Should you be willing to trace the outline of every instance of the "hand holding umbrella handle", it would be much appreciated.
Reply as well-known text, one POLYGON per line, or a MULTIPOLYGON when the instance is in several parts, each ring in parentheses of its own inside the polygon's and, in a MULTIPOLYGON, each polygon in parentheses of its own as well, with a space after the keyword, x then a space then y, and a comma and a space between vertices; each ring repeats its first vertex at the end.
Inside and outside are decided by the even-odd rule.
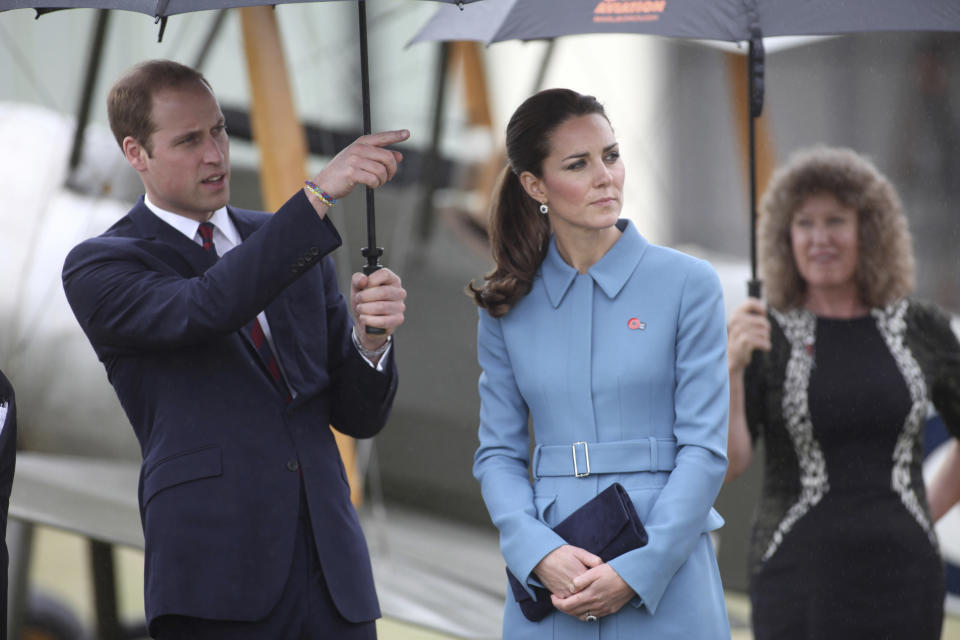
MULTIPOLYGON (((364 275, 369 275, 381 268, 380 257, 383 253, 383 248, 379 247, 365 247, 361 249, 362 255, 366 258, 367 262, 362 268, 364 275)), ((386 329, 379 327, 374 327, 367 325, 365 328, 365 332, 370 335, 382 335, 386 333, 386 329)))
MULTIPOLYGON (((753 298, 758 300, 762 299, 762 281, 756 277, 752 277, 747 281, 748 297, 753 298)), ((769 351, 761 350, 758 352, 754 352, 754 356, 758 355, 762 362, 766 365, 770 356, 769 351)))

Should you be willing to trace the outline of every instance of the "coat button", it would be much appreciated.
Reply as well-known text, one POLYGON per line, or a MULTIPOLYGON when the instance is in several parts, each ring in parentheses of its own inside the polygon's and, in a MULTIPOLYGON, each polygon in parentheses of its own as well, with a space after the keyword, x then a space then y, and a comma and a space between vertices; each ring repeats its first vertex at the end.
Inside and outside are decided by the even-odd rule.
POLYGON ((290 460, 286 463, 286 467, 289 471, 294 472, 298 471, 300 467, 298 461, 294 460, 290 460))

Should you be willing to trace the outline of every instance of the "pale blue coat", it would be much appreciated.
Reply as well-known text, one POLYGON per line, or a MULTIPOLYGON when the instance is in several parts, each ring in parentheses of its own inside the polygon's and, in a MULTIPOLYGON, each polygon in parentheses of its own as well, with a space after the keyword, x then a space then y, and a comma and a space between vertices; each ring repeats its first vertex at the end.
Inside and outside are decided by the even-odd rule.
POLYGON ((630 222, 621 220, 621 239, 584 275, 563 262, 553 241, 529 294, 499 319, 480 309, 478 331, 481 415, 474 471, 493 522, 500 531, 501 549, 507 565, 516 576, 529 580, 538 561, 564 542, 549 528, 616 480, 628 490, 649 535, 649 544, 609 562, 639 596, 614 615, 589 624, 556 611, 537 624, 524 618, 508 589, 504 620, 503 639, 709 639, 730 638, 722 586, 709 533, 724 523, 712 506, 721 486, 727 465, 728 383, 724 310, 718 276, 707 262, 647 242, 630 222), (677 449, 672 470, 593 474, 579 479, 571 475, 529 478, 531 461, 528 418, 532 418, 536 446, 574 444, 655 440, 677 449))

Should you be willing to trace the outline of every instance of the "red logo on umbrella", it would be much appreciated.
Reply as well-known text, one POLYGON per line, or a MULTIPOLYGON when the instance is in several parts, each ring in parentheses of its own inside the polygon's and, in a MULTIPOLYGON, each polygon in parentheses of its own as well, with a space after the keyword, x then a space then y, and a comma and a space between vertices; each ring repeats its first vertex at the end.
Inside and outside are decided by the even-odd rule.
POLYGON ((645 322, 641 321, 637 317, 633 317, 629 319, 627 324, 629 329, 634 330, 643 330, 646 326, 645 322))

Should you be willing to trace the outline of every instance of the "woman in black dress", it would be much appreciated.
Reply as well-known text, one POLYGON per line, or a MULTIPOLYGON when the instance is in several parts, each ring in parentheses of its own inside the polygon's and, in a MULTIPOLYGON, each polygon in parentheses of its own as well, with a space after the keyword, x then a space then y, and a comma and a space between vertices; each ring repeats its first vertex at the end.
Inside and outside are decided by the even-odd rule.
POLYGON ((728 480, 749 466, 757 439, 765 443, 764 487, 752 535, 750 554, 752 615, 755 639, 939 639, 941 630, 944 593, 943 569, 921 473, 923 426, 931 401, 954 437, 960 436, 960 345, 946 313, 934 306, 909 299, 915 276, 910 234, 894 189, 868 160, 850 150, 819 147, 800 152, 775 174, 763 199, 758 248, 769 304, 750 298, 731 317, 728 340, 731 397, 728 480))

